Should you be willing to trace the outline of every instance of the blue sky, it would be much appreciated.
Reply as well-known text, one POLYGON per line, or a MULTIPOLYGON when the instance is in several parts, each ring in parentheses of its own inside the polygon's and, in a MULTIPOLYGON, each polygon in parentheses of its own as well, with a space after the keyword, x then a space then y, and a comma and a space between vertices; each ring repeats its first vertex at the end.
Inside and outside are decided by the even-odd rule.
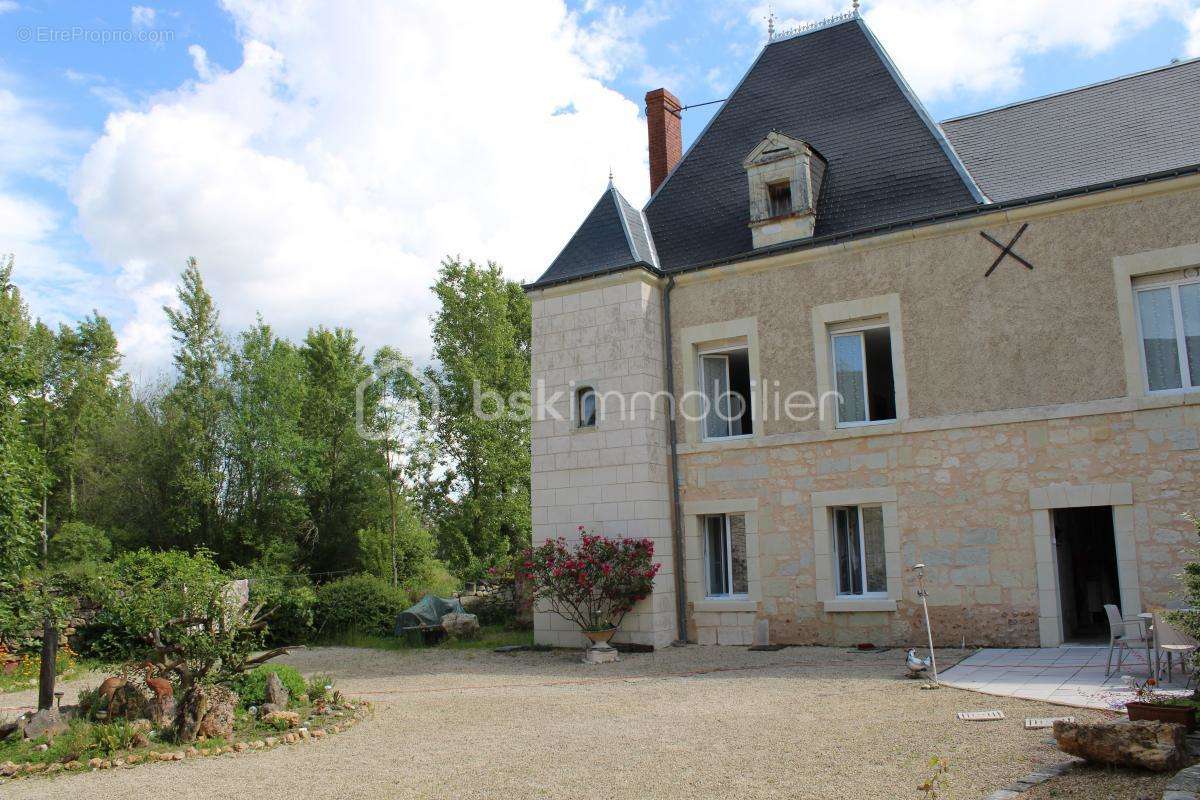
MULTIPOLYGON (((18 278, 36 315, 67 322, 97 307, 115 322, 135 377, 149 378, 165 367, 170 347, 160 311, 187 256, 198 257, 231 331, 244 327, 259 310, 286 335, 301 336, 310 324, 352 324, 370 347, 392 342, 421 360, 428 352, 429 283, 445 254, 500 261, 514 278, 535 279, 601 192, 610 166, 623 193, 639 204, 647 195, 641 98, 648 89, 666 85, 687 104, 721 99, 731 90, 763 44, 766 2, 630 2, 530 0, 517 15, 502 3, 364 2, 352 13, 339 3, 311 0, 301 8, 263 0, 143 4, 0 0, 0 252, 15 252, 18 278)), ((1200 53, 1200 1, 877 0, 862 4, 865 17, 938 120, 1157 66, 1200 53)), ((772 5, 780 29, 845 9, 830 0, 781 0, 772 5)), ((698 134, 718 105, 685 112, 685 147, 698 134)))

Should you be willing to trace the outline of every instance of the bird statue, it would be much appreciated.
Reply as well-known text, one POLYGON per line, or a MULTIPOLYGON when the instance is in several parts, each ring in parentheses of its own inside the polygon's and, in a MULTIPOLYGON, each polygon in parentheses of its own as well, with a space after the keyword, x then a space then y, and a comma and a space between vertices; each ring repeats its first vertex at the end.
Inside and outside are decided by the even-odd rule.
POLYGON ((909 677, 914 679, 924 677, 931 664, 931 658, 921 658, 917 657, 915 649, 910 648, 907 652, 906 657, 906 665, 909 677))

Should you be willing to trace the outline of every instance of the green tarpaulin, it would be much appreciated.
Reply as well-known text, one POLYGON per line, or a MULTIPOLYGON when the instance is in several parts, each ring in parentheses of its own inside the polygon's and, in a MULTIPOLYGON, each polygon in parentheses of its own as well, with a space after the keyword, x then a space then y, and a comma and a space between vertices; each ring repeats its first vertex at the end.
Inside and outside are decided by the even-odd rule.
POLYGON ((396 619, 394 633, 399 636, 403 630, 423 626, 438 626, 442 617, 449 613, 464 613, 464 609, 460 601, 456 598, 442 598, 432 595, 427 595, 417 603, 399 614, 396 619))

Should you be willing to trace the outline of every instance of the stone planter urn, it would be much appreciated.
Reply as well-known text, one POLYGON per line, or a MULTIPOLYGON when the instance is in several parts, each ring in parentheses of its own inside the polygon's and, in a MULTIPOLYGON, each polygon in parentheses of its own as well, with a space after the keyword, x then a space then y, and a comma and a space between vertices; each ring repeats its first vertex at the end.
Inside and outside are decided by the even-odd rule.
POLYGON ((584 663, 600 664, 620 661, 618 651, 608 643, 618 630, 614 627, 605 630, 593 631, 583 630, 583 634, 592 643, 585 652, 583 659, 584 663))

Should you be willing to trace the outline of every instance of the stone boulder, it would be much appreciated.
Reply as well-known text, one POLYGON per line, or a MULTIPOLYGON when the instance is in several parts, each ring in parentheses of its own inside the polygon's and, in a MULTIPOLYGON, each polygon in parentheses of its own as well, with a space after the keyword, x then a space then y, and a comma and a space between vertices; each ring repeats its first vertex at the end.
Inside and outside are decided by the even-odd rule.
POLYGON ((1080 757, 1090 762, 1142 768, 1160 772, 1180 769, 1186 758, 1186 729, 1180 725, 1151 721, 1089 723, 1060 721, 1054 722, 1053 733, 1059 749, 1069 754, 1080 757))
POLYGON ((440 621, 444 631, 450 638, 467 639, 475 638, 478 634, 480 627, 477 616, 473 614, 452 612, 443 616, 440 621))
POLYGON ((228 739, 233 735, 234 713, 237 705, 238 695, 226 687, 216 686, 204 688, 207 695, 207 706, 198 730, 198 735, 210 738, 220 737, 228 739))
POLYGON ((265 691, 265 701, 264 706, 268 705, 278 709, 287 709, 289 701, 289 691, 284 685, 282 681, 276 673, 272 672, 268 675, 265 691))
POLYGON ((56 735, 66 732, 69 728, 68 722, 62 717, 57 709, 50 708, 39 711, 26 718, 23 728, 23 734, 26 739, 32 739, 42 736, 46 736, 52 739, 56 735))

